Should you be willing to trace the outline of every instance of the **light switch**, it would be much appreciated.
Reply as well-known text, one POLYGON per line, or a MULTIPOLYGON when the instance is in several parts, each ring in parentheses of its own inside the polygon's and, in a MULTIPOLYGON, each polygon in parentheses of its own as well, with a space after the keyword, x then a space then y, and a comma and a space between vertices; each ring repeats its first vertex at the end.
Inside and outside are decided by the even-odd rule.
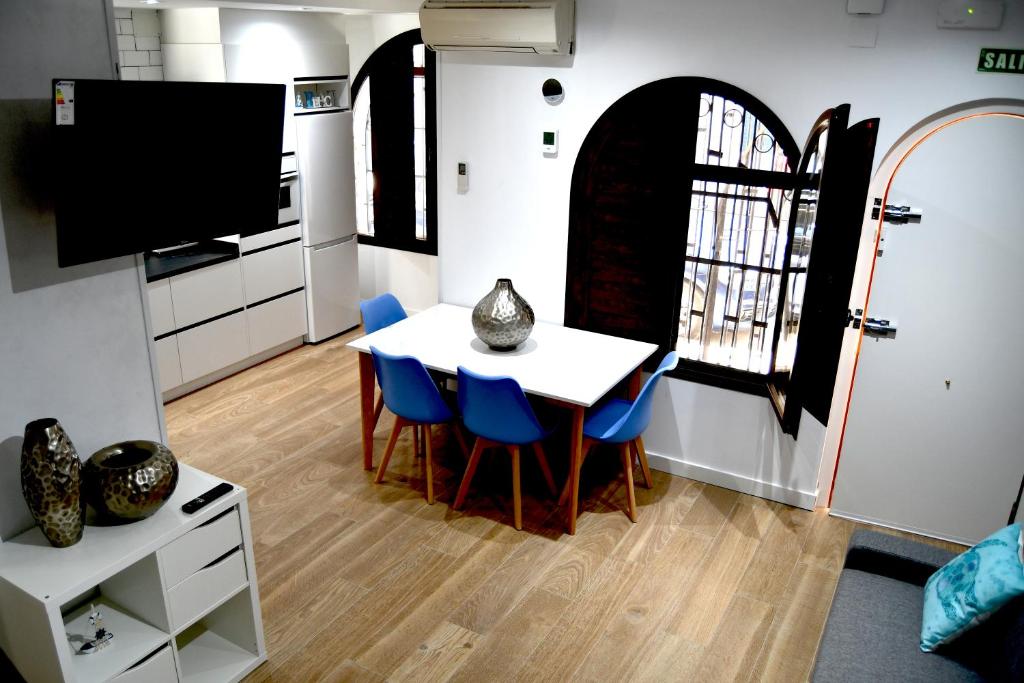
POLYGON ((460 194, 464 194, 468 192, 468 166, 466 162, 459 162, 457 169, 457 192, 460 194))

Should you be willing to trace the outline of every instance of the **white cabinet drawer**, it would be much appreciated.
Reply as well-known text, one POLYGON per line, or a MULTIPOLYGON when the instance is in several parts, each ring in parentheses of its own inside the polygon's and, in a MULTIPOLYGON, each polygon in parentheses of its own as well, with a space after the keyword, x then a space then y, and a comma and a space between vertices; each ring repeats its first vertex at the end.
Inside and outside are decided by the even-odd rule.
POLYGON ((242 257, 246 304, 249 305, 304 286, 305 280, 303 266, 301 242, 297 241, 246 255, 242 257))
POLYGON ((306 301, 304 291, 300 291, 247 309, 251 354, 256 354, 302 336, 307 333, 306 301))
POLYGON ((154 342, 157 360, 161 392, 165 392, 182 384, 182 374, 176 335, 172 335, 154 342))
POLYGON ((148 283, 148 294, 153 337, 173 331, 175 328, 169 279, 148 283))
POLYGON ((249 354, 245 312, 240 310, 238 313, 201 325, 178 334, 177 338, 183 383, 186 383, 236 363, 246 358, 249 354))
POLYGON ((158 551, 158 558, 163 571, 166 586, 173 587, 180 583, 211 562, 225 554, 242 543, 241 529, 237 509, 233 507, 228 513, 194 529, 158 551))
POLYGON ((252 250, 287 241, 301 237, 301 227, 298 223, 290 226, 284 227, 258 234, 249 236, 242 236, 240 239, 240 248, 243 253, 252 250))
POLYGON ((149 658, 110 680, 114 683, 177 683, 178 679, 173 656, 170 646, 165 646, 149 658))
POLYGON ((171 277, 170 282, 171 296, 173 304, 174 320, 179 329, 228 312, 243 306, 243 297, 241 271, 239 259, 229 261, 171 277))
POLYGON ((214 564, 200 570, 166 592, 170 613, 171 628, 175 630, 193 621, 207 612, 211 607, 231 594, 245 586, 247 577, 243 550, 239 549, 214 564))

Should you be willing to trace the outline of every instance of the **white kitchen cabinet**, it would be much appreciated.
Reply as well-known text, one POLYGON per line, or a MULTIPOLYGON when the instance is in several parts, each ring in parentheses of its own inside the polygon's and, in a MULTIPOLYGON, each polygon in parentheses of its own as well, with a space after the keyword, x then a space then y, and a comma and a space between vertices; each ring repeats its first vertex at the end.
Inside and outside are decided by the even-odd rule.
POLYGON ((183 383, 189 382, 244 360, 249 354, 245 312, 239 312, 195 327, 178 333, 177 338, 181 366, 183 383))
POLYGON ((243 307, 244 301, 241 268, 239 258, 171 277, 170 286, 175 321, 178 329, 206 320, 243 307))
POLYGON ((158 336, 174 331, 176 327, 173 312, 169 279, 162 279, 148 284, 148 294, 153 337, 158 336))
POLYGON ((246 304, 251 305, 265 300, 271 297, 303 287, 305 283, 303 264, 302 247, 300 241, 295 241, 242 256, 242 265, 246 304))
POLYGON ((305 335, 307 331, 306 302, 304 291, 299 291, 247 309, 251 353, 257 354, 305 335))
POLYGON ((158 683, 204 681, 238 681, 266 660, 246 493, 240 486, 191 515, 181 512, 181 506, 222 481, 181 463, 177 488, 164 507, 143 523, 112 526, 88 526, 80 543, 65 549, 53 549, 36 526, 4 544, 0 557, 0 625, 0 646, 28 683, 62 681, 75 682, 158 683), (238 532, 234 553, 198 568, 173 586, 167 582, 166 549, 196 545, 184 540, 227 517, 238 532), (111 646, 95 655, 79 656, 76 649, 93 632, 88 620, 91 605, 98 607, 115 638, 111 646))
POLYGON ((240 239, 240 248, 243 253, 280 243, 301 238, 301 225, 294 224, 254 235, 248 236, 242 236, 240 239))
POLYGON ((161 392, 165 392, 182 384, 182 373, 177 338, 175 334, 154 341, 157 361, 161 392))

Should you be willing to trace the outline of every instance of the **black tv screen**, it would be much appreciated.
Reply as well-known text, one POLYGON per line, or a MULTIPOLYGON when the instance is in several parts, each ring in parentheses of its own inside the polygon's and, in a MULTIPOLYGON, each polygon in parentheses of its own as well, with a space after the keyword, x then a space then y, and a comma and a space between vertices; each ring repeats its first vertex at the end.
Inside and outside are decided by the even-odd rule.
POLYGON ((277 227, 284 103, 284 85, 267 84, 118 81, 67 78, 53 80, 55 203, 59 265, 63 267, 233 234, 255 234, 277 227))

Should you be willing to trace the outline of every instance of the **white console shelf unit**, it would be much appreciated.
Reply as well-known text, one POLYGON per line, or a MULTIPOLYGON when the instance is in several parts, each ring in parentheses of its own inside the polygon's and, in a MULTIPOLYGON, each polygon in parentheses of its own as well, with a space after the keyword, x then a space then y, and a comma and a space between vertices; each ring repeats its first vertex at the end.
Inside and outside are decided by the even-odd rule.
POLYGON ((217 485, 222 481, 187 465, 179 465, 179 483, 173 495, 154 516, 138 522, 117 526, 87 526, 82 541, 68 548, 53 548, 36 527, 0 544, 0 647, 29 683, 59 681, 91 683, 238 681, 266 660, 246 493, 240 486, 190 516, 181 511, 181 505, 217 485), (90 604, 96 604, 114 638, 106 648, 88 656, 76 652, 91 630, 87 623, 90 604))

